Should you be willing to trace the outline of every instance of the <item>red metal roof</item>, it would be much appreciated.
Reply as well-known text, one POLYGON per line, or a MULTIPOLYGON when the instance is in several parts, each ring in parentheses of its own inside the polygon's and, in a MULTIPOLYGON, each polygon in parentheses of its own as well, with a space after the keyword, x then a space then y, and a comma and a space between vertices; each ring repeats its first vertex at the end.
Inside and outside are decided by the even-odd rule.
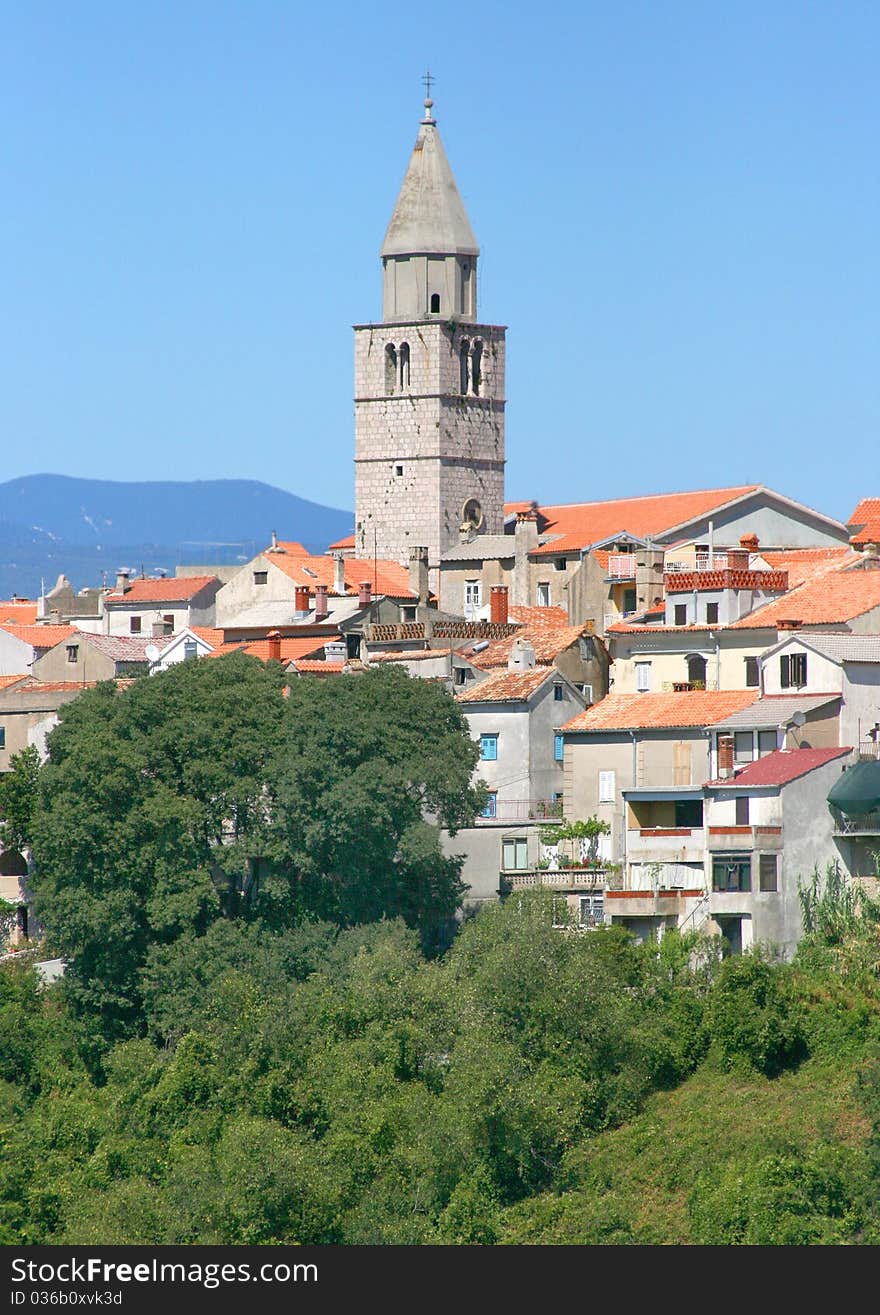
POLYGON ((781 786, 825 764, 852 752, 851 746, 825 748, 799 748, 791 750, 778 750, 762 757, 743 768, 730 778, 710 781, 706 784, 713 787, 781 786))

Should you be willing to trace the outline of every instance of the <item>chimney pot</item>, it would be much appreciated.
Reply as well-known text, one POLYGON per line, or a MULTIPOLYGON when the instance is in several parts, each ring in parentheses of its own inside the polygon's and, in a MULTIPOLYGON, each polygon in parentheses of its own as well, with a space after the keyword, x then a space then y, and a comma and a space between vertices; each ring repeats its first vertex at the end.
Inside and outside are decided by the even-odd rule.
POLYGON ((364 581, 359 584, 358 604, 361 609, 369 606, 371 601, 371 594, 372 590, 370 581, 364 581))
POLYGON ((280 633, 277 629, 273 629, 268 634, 268 650, 269 660, 281 661, 281 637, 280 633))
POLYGON ((125 593, 130 587, 130 571, 126 568, 118 568, 116 578, 116 592, 125 593))
POLYGON ((308 586, 298 584, 295 588, 295 613, 300 616, 308 613, 310 609, 310 602, 308 586))
POLYGON ((338 550, 333 552, 334 570, 334 593, 339 596, 344 595, 346 591, 345 584, 344 558, 342 553, 338 550))
POLYGON ((753 553, 758 552, 759 543, 759 539, 757 535, 753 533, 746 533, 740 537, 740 547, 748 552, 753 553))
POLYGON ((327 586, 323 584, 318 584, 315 588, 315 621, 323 620, 328 615, 329 611, 327 592, 327 586))

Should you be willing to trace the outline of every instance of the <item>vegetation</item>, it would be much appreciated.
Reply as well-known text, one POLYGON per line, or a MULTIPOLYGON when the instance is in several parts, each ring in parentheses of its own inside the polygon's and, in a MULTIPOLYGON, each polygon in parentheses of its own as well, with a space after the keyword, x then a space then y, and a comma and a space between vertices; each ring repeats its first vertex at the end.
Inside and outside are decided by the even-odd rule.
POLYGON ((480 800, 469 784, 475 756, 451 701, 436 687, 384 672, 335 685, 296 681, 285 698, 281 669, 236 658, 182 666, 121 693, 102 686, 68 706, 39 779, 32 831, 42 912, 55 947, 71 957, 67 979, 47 989, 19 958, 0 965, 0 1244, 383 1243, 491 1245, 529 1243, 877 1244, 880 1236, 880 921, 829 873, 804 891, 807 936, 789 965, 760 953, 720 960, 713 943, 672 933, 643 946, 619 928, 557 931, 553 892, 532 889, 482 909, 439 954, 439 923, 455 906, 459 879, 425 817, 460 826, 480 800))

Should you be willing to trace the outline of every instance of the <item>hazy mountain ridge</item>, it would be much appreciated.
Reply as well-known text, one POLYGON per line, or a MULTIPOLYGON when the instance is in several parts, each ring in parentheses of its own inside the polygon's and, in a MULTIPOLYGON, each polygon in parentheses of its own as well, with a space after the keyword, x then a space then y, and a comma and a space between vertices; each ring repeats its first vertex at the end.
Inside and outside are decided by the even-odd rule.
POLYGON ((76 589, 101 583, 104 575, 110 580, 120 565, 149 574, 161 569, 172 575, 178 563, 226 564, 246 560, 269 543, 273 529, 281 539, 296 539, 317 553, 353 529, 353 513, 324 506, 256 480, 180 481, 108 481, 44 474, 17 478, 0 484, 0 598, 14 593, 35 597, 43 584, 51 588, 60 572, 66 574, 76 589))

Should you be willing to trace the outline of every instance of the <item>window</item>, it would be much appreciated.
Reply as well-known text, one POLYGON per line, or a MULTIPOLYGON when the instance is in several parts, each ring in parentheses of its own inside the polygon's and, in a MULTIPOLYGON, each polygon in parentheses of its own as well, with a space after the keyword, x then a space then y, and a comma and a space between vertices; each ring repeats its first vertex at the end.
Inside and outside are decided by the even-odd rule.
POLYGON ((454 682, 455 686, 464 686, 469 676, 469 673, 467 669, 463 667, 456 667, 453 672, 454 682))
POLYGON ((405 342, 400 345, 399 354, 399 377, 401 390, 408 389, 410 385, 410 349, 408 343, 405 342))
POLYGON ((463 339, 460 346, 459 356, 460 372, 460 393, 465 396, 469 392, 470 374, 470 360, 469 356, 470 346, 468 339, 463 339))
POLYGON ((5 727, 0 725, 0 749, 5 749, 5 745, 6 741, 5 736, 5 727))
POLYGON ((537 586, 537 605, 541 607, 550 607, 550 587, 549 582, 540 582, 537 586))
POLYGON ((719 604, 716 602, 706 604, 706 623, 712 625, 717 624, 719 619, 719 604))
POLYGON ((413 605, 406 605, 401 607, 401 619, 403 623, 415 622, 417 618, 417 608, 413 605))
POLYGON ((757 657, 751 656, 745 658, 745 683, 747 688, 758 688, 760 683, 759 666, 757 657))
POLYGON ((485 818, 495 818, 497 814, 497 792, 490 792, 488 796, 487 801, 482 811, 481 816, 485 818))
POLYGON ((643 661, 635 663, 635 672, 636 688, 638 692, 646 692, 650 691, 651 685, 651 666, 650 662, 643 661))
POLYGON ((612 770, 600 771, 598 775, 598 802, 603 803, 613 803, 615 796, 615 772, 612 770))
POLYGON ((567 568, 567 559, 563 557, 555 559, 555 569, 558 571, 565 571, 567 568))
POLYGON ((78 650, 79 646, 76 644, 71 644, 66 646, 66 655, 68 663, 76 663, 78 660, 78 650))
POLYGON ((748 826, 750 814, 750 801, 748 796, 738 796, 735 801, 735 821, 737 826, 748 826))
POLYGON ((480 759, 483 761, 492 761, 497 760, 498 734, 484 734, 480 736, 480 759))
POLYGON ((196 640, 191 638, 187 638, 184 643, 184 661, 196 659, 198 655, 198 646, 196 640))
POLYGON ((701 828, 703 824, 703 801, 699 799, 676 800, 674 805, 675 809, 675 828, 701 828))
POLYGON ((263 586, 267 584, 268 571, 264 570, 255 570, 253 573, 253 582, 255 586, 263 586))
POLYGON ((592 684, 584 683, 578 685, 579 690, 588 705, 592 705, 594 701, 593 696, 593 689, 592 684))
POLYGON ((440 295, 437 293, 432 293, 430 299, 430 313, 435 314, 440 314, 440 295))
POLYGON ((753 761, 753 735, 752 731, 737 731, 734 735, 734 759, 735 763, 747 763, 753 761))
POLYGON ((554 760, 562 763, 564 754, 564 736, 558 733, 554 735, 554 760))
POLYGON ((625 614, 629 614, 635 611, 637 606, 637 591, 633 588, 624 590, 623 601, 623 609, 625 614))
POLYGON ((163 632, 166 635, 172 635, 174 632, 174 614, 164 614, 162 618, 163 632))
POLYGON ((554 701, 563 701, 564 693, 562 683, 554 683, 554 701))
POLYGON ((747 893, 751 891, 751 860, 749 855, 729 854, 731 855, 716 855, 713 859, 713 890, 717 892, 736 892, 747 893))
POLYGON ((688 682, 697 688, 705 689, 706 685, 707 661, 701 654, 691 654, 686 658, 688 682))
POLYGON ((777 734, 776 730, 760 730, 758 733, 758 756, 761 757, 776 751, 777 747, 777 734))
POLYGON ((130 618, 130 634, 141 634, 141 617, 133 615, 130 618))
POLYGON ((778 892, 778 855, 774 853, 764 854, 759 855, 759 887, 761 892, 778 892))
POLYGON ((473 620, 481 605, 481 584, 479 580, 465 580, 465 615, 466 619, 473 620))
POLYGON ((598 892, 593 894, 579 896, 579 922, 580 926, 593 927, 604 924, 604 896, 598 892))
POLYGON ((799 688, 805 686, 807 682, 807 653, 792 653, 780 656, 780 684, 782 688, 799 688))
POLYGON ((395 346, 389 342, 385 349, 385 388, 386 394, 393 394, 395 390, 397 374, 397 354, 395 346))
POLYGON ((687 624, 687 608, 686 604, 676 604, 674 607, 674 624, 677 626, 683 626, 687 624))
POLYGON ((399 463, 395 465, 395 477, 399 478, 403 476, 404 472, 404 465, 399 463))
POLYGON ((505 871, 521 871, 528 869, 528 847, 526 838, 511 838, 502 840, 502 866, 505 871))
POLYGON ((563 792, 553 792, 551 798, 551 815, 555 817, 563 817, 563 792))
POLYGON ((473 343, 471 358, 471 387, 474 395, 479 395, 482 381, 481 368, 481 362, 483 346, 481 341, 478 340, 473 343))

